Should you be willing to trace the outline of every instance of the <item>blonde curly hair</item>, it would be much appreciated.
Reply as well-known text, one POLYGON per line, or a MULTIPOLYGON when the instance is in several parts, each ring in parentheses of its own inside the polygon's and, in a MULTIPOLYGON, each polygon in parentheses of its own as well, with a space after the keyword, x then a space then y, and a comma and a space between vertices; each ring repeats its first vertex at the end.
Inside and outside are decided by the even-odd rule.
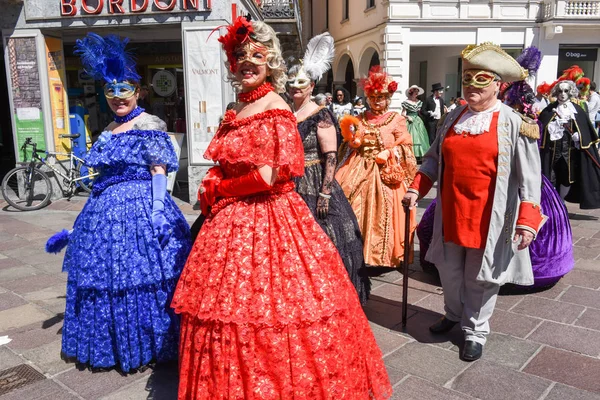
MULTIPOLYGON (((251 35, 251 39, 265 46, 268 49, 267 64, 271 74, 267 77, 267 81, 271 83, 277 93, 282 93, 286 91, 287 76, 285 63, 282 56, 280 43, 273 28, 261 21, 251 21, 254 31, 251 35)), ((229 70, 229 62, 225 62, 229 72, 227 77, 235 88, 239 89, 241 85, 237 80, 234 73, 229 70)))

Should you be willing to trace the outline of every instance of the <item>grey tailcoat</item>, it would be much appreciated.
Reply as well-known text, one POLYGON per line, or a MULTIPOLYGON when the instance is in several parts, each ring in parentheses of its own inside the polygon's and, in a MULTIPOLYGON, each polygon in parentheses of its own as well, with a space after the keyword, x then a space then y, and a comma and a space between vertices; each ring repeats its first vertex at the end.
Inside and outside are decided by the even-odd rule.
MULTIPOLYGON (((523 121, 521 116, 509 107, 503 104, 498 119, 498 148, 497 173, 489 232, 485 244, 485 249, 478 280, 497 284, 512 283, 522 285, 532 285, 534 281, 531 262, 528 249, 519 251, 513 241, 520 201, 528 201, 539 205, 541 193, 541 172, 540 159, 537 140, 519 134, 523 121)), ((445 136, 467 106, 461 106, 452 111, 438 128, 436 138, 428 152, 424 156, 422 165, 419 171, 429 177, 433 182, 439 181, 438 187, 442 188, 442 182, 444 163, 441 150, 445 136)), ((442 225, 442 206, 437 206, 435 210, 433 238, 425 259, 440 266, 445 259, 445 250, 442 225)), ((437 204, 441 205, 441 190, 437 192, 437 204)))

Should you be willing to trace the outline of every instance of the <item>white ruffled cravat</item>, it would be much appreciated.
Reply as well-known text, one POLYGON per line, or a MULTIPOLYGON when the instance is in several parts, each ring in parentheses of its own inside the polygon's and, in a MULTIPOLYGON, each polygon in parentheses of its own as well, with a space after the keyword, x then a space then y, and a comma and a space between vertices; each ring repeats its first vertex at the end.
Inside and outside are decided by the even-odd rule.
POLYGON ((495 105, 489 109, 480 112, 474 111, 469 108, 467 110, 460 118, 454 127, 455 134, 462 134, 479 135, 489 131, 494 112, 499 111, 502 103, 498 100, 495 105))
POLYGON ((564 128, 564 124, 568 123, 571 119, 575 119, 575 115, 577 111, 570 100, 566 102, 558 105, 555 110, 556 115, 555 119, 548 124, 548 131, 550 135, 550 140, 555 141, 560 139, 563 137, 565 129, 564 128))

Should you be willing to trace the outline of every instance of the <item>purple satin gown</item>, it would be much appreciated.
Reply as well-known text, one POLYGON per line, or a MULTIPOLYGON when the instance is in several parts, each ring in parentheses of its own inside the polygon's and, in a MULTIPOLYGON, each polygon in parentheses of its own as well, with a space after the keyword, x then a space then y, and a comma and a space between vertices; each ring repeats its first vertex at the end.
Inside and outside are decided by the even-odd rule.
MULTIPOLYGON (((540 230, 535 241, 531 244, 529 249, 533 268, 534 280, 533 288, 538 288, 553 285, 574 268, 574 260, 572 246, 572 234, 567 210, 559 195, 547 178, 542 176, 541 206, 544 214, 548 216, 548 220, 540 230)), ((420 255, 421 265, 426 268, 434 265, 424 260, 432 238, 434 214, 436 203, 435 199, 426 210, 417 228, 420 245, 420 255)))

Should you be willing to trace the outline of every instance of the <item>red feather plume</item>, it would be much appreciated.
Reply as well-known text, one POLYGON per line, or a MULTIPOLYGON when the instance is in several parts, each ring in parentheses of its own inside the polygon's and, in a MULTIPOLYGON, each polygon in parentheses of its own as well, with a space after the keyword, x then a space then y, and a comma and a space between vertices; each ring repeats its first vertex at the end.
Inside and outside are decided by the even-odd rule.
POLYGON ((380 65, 375 65, 370 69, 368 78, 364 78, 360 80, 360 84, 364 90, 367 95, 374 93, 386 93, 393 94, 397 88, 397 82, 393 81, 390 75, 389 75, 382 69, 380 65))
POLYGON ((239 45, 244 43, 249 39, 251 34, 254 32, 252 24, 249 18, 244 16, 238 16, 233 24, 226 26, 227 33, 219 37, 218 40, 221 44, 227 56, 231 71, 235 71, 235 62, 234 51, 239 45))

